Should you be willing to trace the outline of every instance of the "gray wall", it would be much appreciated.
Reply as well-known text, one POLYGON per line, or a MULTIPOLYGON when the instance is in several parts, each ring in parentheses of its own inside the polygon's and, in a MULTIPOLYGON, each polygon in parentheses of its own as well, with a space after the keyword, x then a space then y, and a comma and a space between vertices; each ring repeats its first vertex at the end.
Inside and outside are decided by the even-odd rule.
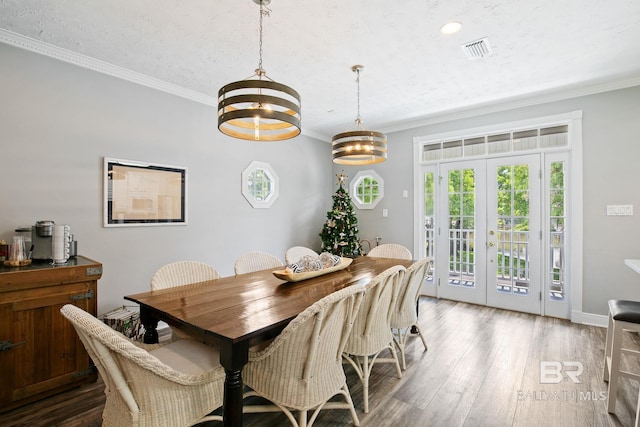
MULTIPOLYGON (((583 114, 583 157, 584 179, 583 207, 584 211, 583 313, 607 314, 607 300, 613 298, 640 299, 640 277, 624 265, 624 258, 640 258, 640 86, 495 113, 435 124, 388 134, 388 161, 372 166, 385 180, 385 197, 374 210, 357 210, 361 238, 372 239, 376 236, 383 237, 382 243, 397 243, 413 248, 413 137, 441 133, 582 110, 583 114), (626 217, 606 216, 606 204, 634 204, 634 216, 626 217), (389 218, 383 218, 381 211, 385 208, 389 210, 389 218), (409 199, 402 198, 403 189, 409 190, 409 199)), ((368 167, 344 167, 346 174, 353 178, 358 170, 372 168, 368 167)), ((334 166, 334 174, 344 168, 334 166)))
POLYGON ((99 314, 121 305, 125 295, 148 290, 150 278, 157 268, 168 262, 188 259, 211 263, 224 275, 232 275, 234 259, 243 252, 253 250, 269 252, 283 259, 288 246, 303 245, 319 249, 321 242, 318 235, 331 205, 335 179, 331 174, 330 144, 302 136, 289 141, 261 144, 235 140, 221 134, 217 129, 216 109, 188 100, 6 45, 0 44, 0 201, 0 239, 10 240, 16 227, 33 225, 38 220, 50 219, 59 224, 69 224, 78 241, 79 253, 103 263, 104 271, 98 290, 99 314), (103 160, 104 156, 188 167, 188 226, 102 228, 103 190, 103 160), (280 178, 280 196, 270 209, 253 209, 241 194, 241 172, 253 159, 270 163, 280 178))
MULTIPOLYGON (((331 166, 329 144, 304 136, 285 142, 261 144, 233 140, 217 132, 215 109, 184 99, 2 44, 0 48, 0 239, 10 239, 15 228, 46 219, 69 224, 78 241, 79 253, 104 263, 104 274, 99 283, 99 313, 123 304, 122 295, 148 290, 150 277, 159 266, 178 259, 195 259, 213 264, 224 275, 233 274, 233 260, 245 250, 264 250, 283 257, 287 247, 297 244, 320 248, 319 234, 335 188, 335 175, 342 170, 352 178, 360 168, 331 166), (102 161, 105 156, 188 167, 188 226, 102 228, 102 161), (269 162, 280 176, 280 197, 270 209, 252 209, 240 193, 240 173, 253 160, 269 162)), ((413 137, 580 110, 583 115, 584 189, 584 225, 583 312, 605 314, 608 298, 640 299, 640 277, 622 264, 625 258, 640 258, 640 192, 637 187, 640 180, 640 86, 426 126, 389 134, 389 161, 372 167, 385 179, 385 199, 373 210, 358 210, 361 238, 413 246, 413 137), (606 217, 606 204, 634 204, 636 214, 631 217, 606 217), (389 209, 389 218, 381 217, 384 208, 389 209), (407 190, 409 198, 402 198, 402 190, 407 190)))

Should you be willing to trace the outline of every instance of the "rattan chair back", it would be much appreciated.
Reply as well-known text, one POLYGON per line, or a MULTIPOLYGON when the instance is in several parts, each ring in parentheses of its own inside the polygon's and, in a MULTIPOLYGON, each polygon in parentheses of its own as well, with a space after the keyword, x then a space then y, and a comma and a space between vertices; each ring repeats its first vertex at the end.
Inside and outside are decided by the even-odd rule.
MULTIPOLYGON (((346 379, 342 364, 342 353, 364 295, 365 288, 361 285, 354 285, 333 293, 313 304, 291 321, 266 349, 259 351, 250 350, 249 362, 243 370, 244 383, 254 390, 247 395, 259 395, 273 402, 296 424, 290 410, 299 410, 300 425, 307 425, 306 415, 308 410, 316 409, 308 425, 312 424, 318 412, 330 398, 338 394, 342 394, 346 403, 331 402, 331 408, 349 409, 356 425, 358 421, 346 383, 346 379)), ((262 406, 245 405, 244 412, 260 412, 269 410, 262 406)))
POLYGON ((425 257, 408 267, 404 279, 399 288, 397 300, 395 308, 391 313, 391 318, 390 323, 392 328, 405 328, 414 325, 418 319, 416 308, 416 303, 418 300, 422 286, 433 265, 433 257, 425 257))
POLYGON ((280 259, 273 255, 267 253, 256 251, 245 253, 237 258, 234 264, 234 271, 236 275, 243 274, 266 269, 282 267, 284 264, 280 259))
POLYGON ((405 267, 398 265, 386 270, 371 280, 366 286, 366 293, 343 352, 343 359, 354 368, 362 383, 363 395, 363 409, 366 414, 369 410, 369 380, 372 368, 377 363, 390 363, 394 364, 398 378, 402 377, 399 361, 393 343, 393 336, 390 325, 390 318, 392 309, 395 305, 399 286, 402 282, 406 271, 405 267), (389 350, 391 357, 379 357, 384 350, 389 350))
POLYGON ((402 245, 396 244, 381 244, 383 245, 376 246, 371 249, 367 255, 373 257, 392 258, 410 260, 412 259, 412 255, 410 250, 402 245))
POLYGON ((221 276, 215 268, 208 264, 195 261, 177 261, 163 266, 156 271, 151 280, 151 290, 157 290, 194 283, 217 279, 221 276))

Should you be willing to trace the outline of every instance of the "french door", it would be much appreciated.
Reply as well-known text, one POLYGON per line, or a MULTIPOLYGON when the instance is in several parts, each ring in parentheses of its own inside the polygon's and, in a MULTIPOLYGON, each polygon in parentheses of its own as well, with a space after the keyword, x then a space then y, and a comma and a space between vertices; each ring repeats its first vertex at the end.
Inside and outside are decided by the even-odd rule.
MULTIPOLYGON (((532 313, 541 314, 541 273, 543 265, 541 254, 541 175, 540 154, 440 163, 437 179, 433 175, 433 189, 438 203, 434 203, 435 226, 431 246, 435 247, 436 268, 438 280, 436 293, 439 297, 532 313)), ((434 171, 425 171, 425 184, 429 175, 434 171)))

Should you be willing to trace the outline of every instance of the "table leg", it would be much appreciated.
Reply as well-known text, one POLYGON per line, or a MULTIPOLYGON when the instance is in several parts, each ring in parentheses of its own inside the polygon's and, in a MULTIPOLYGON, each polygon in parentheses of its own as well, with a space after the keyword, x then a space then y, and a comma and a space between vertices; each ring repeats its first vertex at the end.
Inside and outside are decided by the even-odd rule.
POLYGON ((154 318, 153 319, 146 308, 142 306, 140 308, 140 319, 142 323, 145 328, 145 332, 143 338, 143 342, 146 344, 157 344, 159 341, 157 330, 158 320, 154 318))
POLYGON ((225 369, 226 376, 224 386, 223 417, 223 427, 240 427, 243 423, 243 385, 241 373, 244 366, 248 361, 248 341, 235 344, 224 344, 221 346, 220 363, 225 369))

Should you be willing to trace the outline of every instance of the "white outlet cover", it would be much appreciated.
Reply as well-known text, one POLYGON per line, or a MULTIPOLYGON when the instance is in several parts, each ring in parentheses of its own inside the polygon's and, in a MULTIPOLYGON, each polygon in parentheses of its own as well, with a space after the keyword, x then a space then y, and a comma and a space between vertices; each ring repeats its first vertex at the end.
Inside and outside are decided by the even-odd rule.
POLYGON ((632 216, 633 214, 633 205, 607 205, 607 216, 632 216))

